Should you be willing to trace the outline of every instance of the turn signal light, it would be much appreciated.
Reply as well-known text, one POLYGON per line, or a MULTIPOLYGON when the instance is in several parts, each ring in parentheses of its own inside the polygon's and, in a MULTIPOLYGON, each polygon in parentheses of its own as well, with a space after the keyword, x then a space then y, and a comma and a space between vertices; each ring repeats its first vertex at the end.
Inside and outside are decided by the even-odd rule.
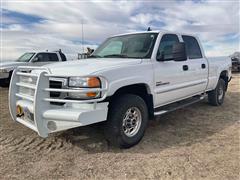
POLYGON ((89 97, 96 97, 97 95, 97 93, 95 92, 89 92, 85 94, 89 97))
POLYGON ((100 79, 96 77, 90 77, 90 79, 89 77, 87 81, 88 87, 93 88, 101 87, 100 86, 100 79))

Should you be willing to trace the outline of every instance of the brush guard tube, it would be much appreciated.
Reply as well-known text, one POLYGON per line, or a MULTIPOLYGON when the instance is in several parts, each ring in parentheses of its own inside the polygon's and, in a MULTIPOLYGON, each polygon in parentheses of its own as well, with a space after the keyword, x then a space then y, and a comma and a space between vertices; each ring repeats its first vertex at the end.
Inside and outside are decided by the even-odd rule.
MULTIPOLYGON (((108 102, 102 102, 107 96, 108 85, 107 81, 104 77, 100 77, 103 87, 99 88, 79 89, 58 89, 49 87, 49 78, 69 78, 66 76, 62 76, 51 74, 50 70, 46 68, 36 67, 18 67, 13 73, 10 84, 9 97, 9 107, 11 116, 13 120, 18 122, 37 132, 42 137, 47 137, 49 133, 70 129, 71 128, 83 126, 107 120, 108 102), (50 97, 50 92, 76 92, 83 93, 92 91, 97 92, 101 92, 102 96, 97 99, 82 100, 70 99, 54 98, 50 97), (34 118, 30 120, 22 117, 17 117, 16 109, 17 105, 26 110, 34 118), (61 106, 52 105, 51 102, 66 103, 61 106), (37 70, 37 74, 30 72, 33 70, 37 70), (22 78, 26 79, 30 82, 22 81, 22 78), (31 81, 36 83, 30 83, 31 81), (24 91, 20 90, 24 88, 24 91)), ((80 77, 86 77, 85 75, 80 77)))

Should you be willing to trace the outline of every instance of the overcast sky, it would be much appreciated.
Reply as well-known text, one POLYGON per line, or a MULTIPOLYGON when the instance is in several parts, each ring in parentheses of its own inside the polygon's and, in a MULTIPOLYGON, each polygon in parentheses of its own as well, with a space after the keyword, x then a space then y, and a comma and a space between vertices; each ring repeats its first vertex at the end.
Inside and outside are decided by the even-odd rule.
POLYGON ((149 25, 154 30, 158 30, 162 29, 166 30, 197 34, 202 40, 207 56, 219 56, 230 55, 235 51, 239 51, 240 34, 239 29, 240 5, 238 0, 209 1, 201 0, 192 0, 146 1, 89 1, 71 0, 67 1, 47 0, 14 0, 5 1, 1 0, 1 44, 2 60, 15 59, 20 55, 26 51, 47 50, 54 50, 61 49, 66 53, 68 58, 72 59, 77 57, 77 52, 82 52, 82 47, 81 43, 82 37, 82 21, 84 25, 84 40, 85 47, 90 46, 94 48, 106 38, 111 35, 128 32, 141 31, 145 31, 149 25))

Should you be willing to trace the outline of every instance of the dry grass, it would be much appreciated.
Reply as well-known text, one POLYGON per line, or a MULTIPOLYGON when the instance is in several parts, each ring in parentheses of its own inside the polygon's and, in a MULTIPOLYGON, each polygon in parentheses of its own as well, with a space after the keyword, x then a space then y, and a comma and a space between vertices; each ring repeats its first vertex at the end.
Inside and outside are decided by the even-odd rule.
POLYGON ((233 78, 223 106, 219 107, 213 107, 208 105, 206 101, 201 102, 190 107, 165 115, 150 123, 144 138, 139 145, 127 150, 119 150, 108 145, 104 139, 101 131, 99 127, 95 126, 79 128, 52 135, 46 139, 39 138, 36 133, 21 125, 12 121, 8 111, 7 97, 8 89, 0 89, 1 99, 0 142, 0 179, 89 179, 225 179, 240 179, 240 143, 239 135, 240 87, 240 76, 235 74, 233 78))

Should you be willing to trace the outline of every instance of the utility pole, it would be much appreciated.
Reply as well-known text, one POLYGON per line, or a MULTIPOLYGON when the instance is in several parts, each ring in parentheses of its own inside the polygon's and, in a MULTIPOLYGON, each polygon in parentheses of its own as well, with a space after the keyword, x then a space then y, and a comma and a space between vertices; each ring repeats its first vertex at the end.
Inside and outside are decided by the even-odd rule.
POLYGON ((82 53, 84 53, 84 33, 83 30, 84 32, 83 23, 83 18, 81 22, 82 24, 82 53))

